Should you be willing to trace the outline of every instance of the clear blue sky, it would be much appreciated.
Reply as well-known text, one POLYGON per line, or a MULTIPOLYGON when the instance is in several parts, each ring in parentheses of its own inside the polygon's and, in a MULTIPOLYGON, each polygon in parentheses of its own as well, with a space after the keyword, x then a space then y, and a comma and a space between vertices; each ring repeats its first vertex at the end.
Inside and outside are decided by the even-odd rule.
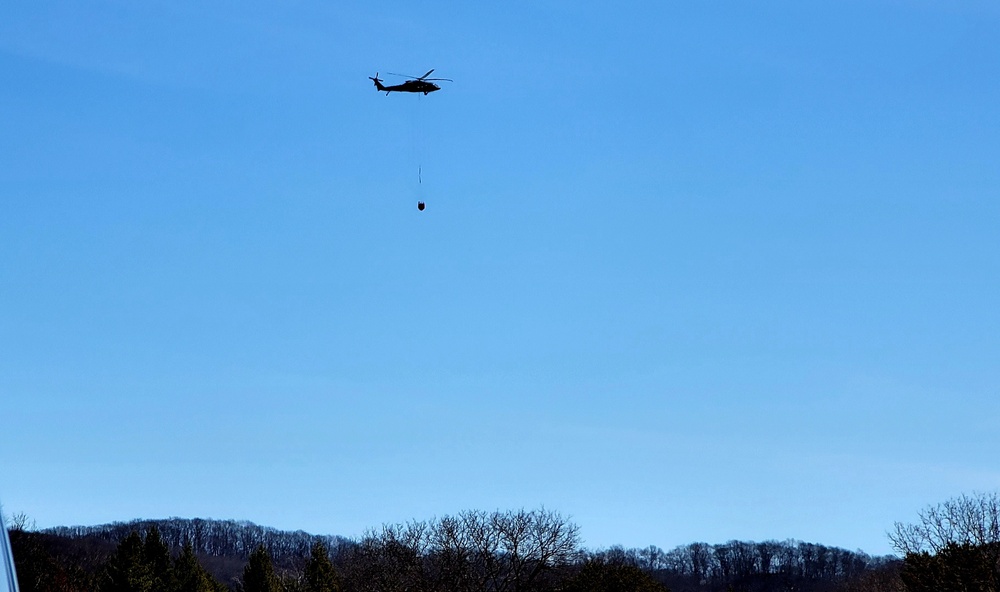
POLYGON ((995 1, 886 0, 718 2, 220 2, 95 0, 6 3, 0 11, 0 494, 7 512, 25 512, 41 527, 172 516, 246 519, 277 528, 353 536, 380 524, 478 509, 551 508, 574 518, 590 548, 794 538, 876 553, 890 552, 885 531, 932 502, 1000 486, 1000 50, 1000 9, 995 1), (420 74, 431 68, 454 81, 430 96, 377 94, 367 77, 387 71, 420 74))

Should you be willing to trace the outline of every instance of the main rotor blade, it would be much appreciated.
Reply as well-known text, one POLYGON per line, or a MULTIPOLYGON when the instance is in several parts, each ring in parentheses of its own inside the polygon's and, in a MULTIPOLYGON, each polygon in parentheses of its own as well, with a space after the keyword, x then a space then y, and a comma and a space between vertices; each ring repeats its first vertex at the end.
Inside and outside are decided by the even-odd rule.
POLYGON ((454 82, 450 79, 438 78, 425 78, 435 70, 432 69, 423 76, 419 77, 398 73, 387 72, 387 75, 398 76, 414 80, 421 81, 434 81, 436 80, 454 82))

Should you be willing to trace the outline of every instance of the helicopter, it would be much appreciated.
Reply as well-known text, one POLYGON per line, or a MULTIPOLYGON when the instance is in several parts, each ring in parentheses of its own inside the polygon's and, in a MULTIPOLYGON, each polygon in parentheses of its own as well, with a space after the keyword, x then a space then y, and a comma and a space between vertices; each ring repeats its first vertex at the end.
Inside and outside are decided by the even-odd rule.
POLYGON ((431 81, 445 81, 454 82, 450 79, 440 78, 427 78, 435 69, 431 69, 421 77, 414 77, 401 74, 387 73, 388 75, 399 76, 410 78, 401 84, 389 86, 384 86, 378 74, 374 77, 369 77, 374 83, 377 90, 386 92, 387 97, 390 92, 410 92, 417 93, 421 92, 425 95, 435 91, 440 90, 440 86, 431 81))

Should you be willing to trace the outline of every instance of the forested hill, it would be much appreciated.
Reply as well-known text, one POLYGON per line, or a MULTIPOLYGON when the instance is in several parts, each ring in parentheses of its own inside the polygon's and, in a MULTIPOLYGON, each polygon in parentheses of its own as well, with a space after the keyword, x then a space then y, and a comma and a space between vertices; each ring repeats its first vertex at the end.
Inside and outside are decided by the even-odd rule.
POLYGON ((905 557, 872 556, 862 552, 794 540, 753 542, 733 540, 722 544, 692 543, 666 551, 658 547, 584 549, 577 524, 548 509, 495 511, 467 510, 453 516, 385 525, 368 531, 358 539, 277 530, 244 521, 193 519, 140 520, 85 527, 61 527, 38 531, 27 528, 30 522, 23 514, 11 521, 10 539, 21 592, 260 592, 331 592, 439 591, 456 592, 840 592, 942 592, 952 590, 1000 590, 1000 493, 991 492, 952 499, 922 511, 918 524, 896 523, 889 540, 905 557))
POLYGON ((344 537, 329 535, 315 535, 300 531, 284 531, 246 521, 226 520, 169 518, 137 520, 93 526, 56 527, 43 530, 44 533, 72 539, 93 537, 117 544, 133 532, 143 533, 156 526, 163 541, 171 548, 178 549, 189 541, 195 553, 202 556, 235 558, 246 560, 255 549, 263 544, 278 565, 307 556, 315 543, 321 542, 335 554, 345 545, 353 545, 353 541, 344 537))
MULTIPOLYGON (((519 555, 498 543, 516 532, 544 532, 560 543, 551 556, 525 557, 519 559, 552 568, 550 585, 534 585, 538 590, 559 589, 559 583, 589 565, 629 566, 672 592, 762 591, 779 590, 822 591, 851 589, 870 576, 897 569, 896 557, 873 557, 866 553, 793 540, 756 542, 734 541, 719 544, 693 543, 665 551, 656 546, 591 550, 579 546, 578 527, 552 512, 520 512, 500 513, 466 512, 458 516, 400 525, 387 525, 356 540, 335 536, 283 531, 245 521, 198 519, 139 520, 94 526, 61 527, 44 530, 44 535, 64 540, 118 545, 132 533, 148 533, 152 528, 175 555, 188 542, 204 566, 220 581, 234 588, 251 554, 260 547, 265 547, 279 572, 294 581, 315 543, 322 543, 343 579, 345 592, 369 592, 376 581, 384 589, 435 589, 431 580, 456 569, 456 565, 444 569, 439 562, 456 561, 455 556, 490 557, 495 564, 519 555), (510 528, 520 520, 522 529, 510 528), (466 553, 454 554, 460 546, 466 553)), ((480 568, 474 562, 464 567, 471 574, 480 568)), ((490 590, 486 584, 474 589, 490 590)))

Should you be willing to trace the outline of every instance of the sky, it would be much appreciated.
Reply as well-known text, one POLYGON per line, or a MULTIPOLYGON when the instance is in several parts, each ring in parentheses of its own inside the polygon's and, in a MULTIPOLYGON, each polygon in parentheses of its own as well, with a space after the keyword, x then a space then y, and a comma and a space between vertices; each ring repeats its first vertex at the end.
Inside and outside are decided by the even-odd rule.
POLYGON ((588 548, 797 539, 884 555, 893 523, 914 521, 922 508, 959 495, 1000 488, 1000 238, 1000 6, 989 0, 722 1, 342 2, 42 0, 3 4, 0 21, 0 502, 43 527, 171 517, 241 519, 276 528, 355 537, 378 525, 480 510, 547 508, 575 521, 588 548), (377 94, 368 76, 395 83, 430 70, 449 81, 431 95, 377 94))

